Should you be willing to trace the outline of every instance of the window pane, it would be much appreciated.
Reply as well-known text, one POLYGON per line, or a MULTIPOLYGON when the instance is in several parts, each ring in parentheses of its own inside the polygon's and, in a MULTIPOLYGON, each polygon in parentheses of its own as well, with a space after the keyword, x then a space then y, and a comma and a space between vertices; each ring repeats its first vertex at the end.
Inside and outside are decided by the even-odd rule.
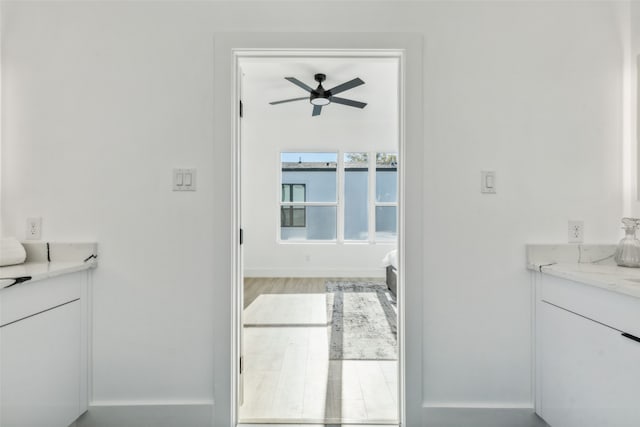
POLYGON ((305 184, 305 192, 304 199, 300 199, 301 196, 300 189, 293 188, 293 193, 294 201, 321 202, 330 202, 335 203, 337 200, 337 153, 299 153, 290 152, 281 154, 282 184, 305 184))
POLYGON ((397 153, 376 153, 376 202, 397 202, 397 153))
POLYGON ((291 225, 291 211, 290 207, 286 206, 287 207, 283 206, 282 208, 281 206, 281 227, 290 227, 291 225))
POLYGON ((388 169, 381 170, 377 168, 376 173, 376 202, 397 202, 397 171, 388 169))
POLYGON ((292 197, 291 201, 296 202, 302 202, 306 201, 305 190, 305 185, 303 184, 294 184, 292 189, 292 193, 293 199, 292 197))
POLYGON ((306 227, 306 207, 296 206, 281 206, 281 227, 306 227))
POLYGON ((362 168, 368 168, 368 153, 364 152, 365 153, 344 153, 344 163, 345 169, 362 168))
POLYGON ((282 197, 281 202, 282 200, 284 202, 292 200, 289 198, 291 197, 290 194, 291 186, 288 184, 282 184, 282 197))
MULTIPOLYGON (((344 198, 344 210, 345 214, 344 233, 345 240, 368 240, 368 174, 366 162, 366 152, 365 154, 364 163, 354 162, 348 164, 354 166, 349 168, 347 163, 345 163, 344 198)), ((346 162, 349 154, 345 154, 345 161, 346 162)))
POLYGON ((335 206, 311 206, 303 207, 295 206, 293 212, 293 217, 303 214, 299 209, 304 210, 306 215, 306 223, 305 227, 281 227, 281 240, 336 240, 336 224, 337 210, 335 206))
POLYGON ((304 207, 291 207, 292 211, 292 226, 297 227, 305 227, 306 225, 306 208, 304 207))
POLYGON ((379 166, 390 166, 397 167, 398 159, 397 153, 376 153, 376 165, 379 166))
POLYGON ((395 240, 397 233, 397 207, 393 206, 377 206, 375 210, 376 220, 376 240, 395 240))

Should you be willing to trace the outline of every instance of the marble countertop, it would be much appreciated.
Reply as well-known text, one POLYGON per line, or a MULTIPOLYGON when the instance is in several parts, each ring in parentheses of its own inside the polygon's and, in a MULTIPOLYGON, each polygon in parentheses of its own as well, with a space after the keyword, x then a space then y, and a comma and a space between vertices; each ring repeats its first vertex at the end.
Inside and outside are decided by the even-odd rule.
POLYGON ((13 285, 16 278, 24 278, 24 281, 35 281, 86 270, 97 267, 97 243, 62 243, 28 242, 23 244, 27 253, 26 263, 10 266, 0 267, 0 289, 13 285))
POLYGON ((81 261, 37 262, 27 262, 19 265, 0 267, 0 289, 11 285, 15 282, 14 278, 25 277, 31 277, 30 281, 36 281, 61 275, 87 270, 96 266, 96 262, 93 259, 86 262, 81 261))
POLYGON ((629 268, 617 266, 613 258, 616 246, 612 245, 527 245, 527 266, 530 270, 539 271, 545 274, 578 282, 626 295, 640 298, 640 268, 629 268))
POLYGON ((560 263, 545 266, 541 266, 540 271, 546 274, 594 286, 615 292, 635 297, 640 299, 640 269, 632 268, 620 267, 616 265, 586 264, 572 263, 560 263))

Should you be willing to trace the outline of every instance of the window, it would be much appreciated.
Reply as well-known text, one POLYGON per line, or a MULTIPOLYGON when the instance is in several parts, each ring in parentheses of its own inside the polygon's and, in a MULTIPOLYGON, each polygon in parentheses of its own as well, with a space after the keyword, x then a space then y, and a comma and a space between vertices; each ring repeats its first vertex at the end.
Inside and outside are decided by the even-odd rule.
POLYGON ((284 152, 281 156, 280 237, 281 241, 343 241, 358 242, 395 241, 397 234, 397 153, 355 152, 342 153, 338 163, 338 153, 314 153, 284 152))
POLYGON ((281 153, 281 174, 282 194, 280 202, 281 221, 280 236, 282 241, 311 240, 337 240, 337 153, 317 153, 281 153))
POLYGON ((398 186, 397 179, 397 154, 393 153, 376 153, 376 159, 375 176, 376 186, 375 209, 375 230, 376 240, 395 240, 397 235, 397 190, 398 186))
POLYGON ((368 153, 344 153, 344 240, 367 241, 369 237, 369 158, 368 153))
MULTIPOLYGON (((281 206, 281 227, 306 227, 306 208, 303 206, 285 205, 287 206, 281 206)), ((289 184, 282 184, 282 202, 306 202, 306 184, 289 184)))

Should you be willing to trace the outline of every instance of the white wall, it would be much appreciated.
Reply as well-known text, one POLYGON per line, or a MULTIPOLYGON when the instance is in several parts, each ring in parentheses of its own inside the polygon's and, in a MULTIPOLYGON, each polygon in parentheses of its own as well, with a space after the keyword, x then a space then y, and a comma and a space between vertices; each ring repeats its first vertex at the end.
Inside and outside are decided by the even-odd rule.
POLYGON ((243 191, 242 210, 243 216, 242 225, 245 232, 244 257, 244 270, 247 277, 341 277, 345 276, 366 277, 383 277, 385 273, 382 262, 383 256, 397 245, 393 243, 359 244, 329 243, 278 243, 279 223, 280 169, 280 153, 289 151, 352 152, 369 151, 398 152, 398 61, 387 58, 376 61, 371 59, 334 59, 310 58, 306 60, 276 59, 241 61, 243 74, 242 93, 244 108, 242 123, 242 183, 243 191), (313 70, 325 73, 330 80, 323 85, 328 89, 339 83, 359 76, 366 84, 343 93, 343 97, 366 101, 370 104, 362 110, 336 105, 326 106, 319 118, 311 117, 311 106, 308 101, 272 106, 267 102, 306 95, 303 90, 284 80, 284 76, 297 76, 313 88, 313 70))
POLYGON ((567 242, 567 219, 585 220, 585 242, 611 242, 617 240, 621 201, 621 43, 611 6, 604 3, 561 2, 537 3, 436 7, 426 38, 426 169, 427 227, 425 231, 425 402, 429 405, 525 405, 530 403, 530 300, 528 275, 524 268, 524 243, 567 242), (497 170, 497 195, 481 195, 478 188, 479 170, 497 170))
POLYGON ((640 151, 637 146, 640 142, 640 134, 639 130, 640 122, 638 103, 640 96, 640 69, 639 65, 640 57, 640 4, 636 2, 629 2, 626 9, 627 17, 625 30, 628 36, 627 48, 625 57, 624 68, 625 85, 623 95, 623 102, 626 107, 625 126, 624 162, 625 168, 625 179, 623 183, 626 192, 624 216, 640 217, 640 167, 640 151))
POLYGON ((213 235, 213 221, 227 215, 228 207, 211 197, 215 189, 216 149, 229 141, 214 141, 213 82, 213 33, 227 31, 380 31, 415 32, 424 34, 425 212, 423 401, 428 406, 531 406, 531 325, 529 277, 524 268, 524 243, 565 242, 567 219, 584 219, 586 242, 615 242, 623 203, 621 167, 622 67, 623 49, 613 5, 607 2, 572 2, 274 3, 100 3, 2 2, 2 228, 4 233, 22 235, 26 216, 43 215, 45 240, 97 240, 101 244, 100 264, 94 279, 94 400, 103 402, 162 401, 206 401, 213 398, 211 363, 217 348, 227 352, 229 342, 212 342, 216 288, 227 285, 216 281, 216 271, 227 269, 210 256, 227 244, 227 236, 213 235), (185 194, 170 192, 171 167, 198 167, 198 192, 185 194), (497 170, 497 195, 487 196, 478 192, 481 169, 497 170))

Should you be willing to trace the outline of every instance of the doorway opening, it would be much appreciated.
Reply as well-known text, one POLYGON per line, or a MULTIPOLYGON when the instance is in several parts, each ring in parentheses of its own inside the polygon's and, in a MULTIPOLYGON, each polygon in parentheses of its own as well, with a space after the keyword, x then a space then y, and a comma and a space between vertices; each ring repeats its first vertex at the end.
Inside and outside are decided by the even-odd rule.
POLYGON ((235 262, 234 348, 239 365, 233 380, 236 386, 236 419, 242 423, 398 424, 403 415, 403 312, 404 296, 402 272, 397 270, 402 256, 403 184, 402 51, 234 51, 235 97, 242 111, 235 128, 236 221, 243 231, 235 262), (314 103, 312 89, 319 83, 329 90, 352 82, 335 102, 314 103), (321 82, 313 80, 318 74, 325 75, 321 82))

